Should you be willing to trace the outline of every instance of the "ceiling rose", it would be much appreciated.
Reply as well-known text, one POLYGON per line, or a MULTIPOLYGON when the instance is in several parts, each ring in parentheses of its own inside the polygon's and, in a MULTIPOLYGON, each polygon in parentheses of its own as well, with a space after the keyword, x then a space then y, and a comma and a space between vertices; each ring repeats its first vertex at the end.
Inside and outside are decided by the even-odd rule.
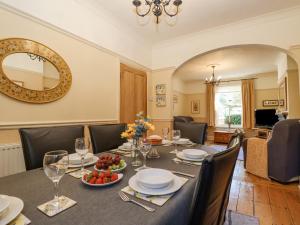
POLYGON ((152 10, 153 15, 156 17, 156 21, 157 25, 160 21, 159 18, 164 12, 168 17, 173 17, 177 15, 179 11, 179 7, 182 3, 182 0, 138 0, 133 0, 132 2, 133 4, 136 8, 136 14, 139 16, 144 17, 150 13, 152 10), (175 11, 171 11, 172 5, 175 7, 175 11), (140 10, 143 6, 144 5, 145 6, 145 10, 140 10), (145 3, 143 4, 142 5, 142 1, 145 3))

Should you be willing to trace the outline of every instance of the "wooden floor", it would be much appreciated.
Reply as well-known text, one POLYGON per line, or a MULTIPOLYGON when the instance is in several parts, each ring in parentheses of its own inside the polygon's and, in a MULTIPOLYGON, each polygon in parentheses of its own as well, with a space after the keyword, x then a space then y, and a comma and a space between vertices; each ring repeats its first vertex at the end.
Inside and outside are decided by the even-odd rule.
POLYGON ((245 214, 258 217, 261 225, 300 225, 300 190, 297 183, 287 185, 283 185, 276 182, 260 178, 250 174, 245 171, 243 165, 243 161, 237 161, 230 196, 229 209, 245 214))

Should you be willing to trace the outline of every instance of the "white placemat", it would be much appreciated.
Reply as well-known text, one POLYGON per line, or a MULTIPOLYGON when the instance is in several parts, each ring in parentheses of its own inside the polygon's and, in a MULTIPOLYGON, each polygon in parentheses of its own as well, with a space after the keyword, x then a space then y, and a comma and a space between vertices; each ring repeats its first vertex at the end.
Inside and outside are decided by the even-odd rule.
POLYGON ((27 225, 31 223, 31 222, 27 217, 22 214, 21 213, 18 217, 8 224, 9 225, 27 225))
MULTIPOLYGON (((77 170, 77 171, 69 173, 69 175, 73 177, 78 179, 81 178, 82 178, 81 170, 77 170)), ((84 169, 84 174, 88 174, 92 172, 91 171, 86 169, 84 169)))
MULTIPOLYGON (((172 194, 159 196, 151 196, 142 194, 135 191, 131 188, 129 186, 125 186, 121 191, 123 191, 123 192, 136 197, 152 203, 156 205, 161 206, 165 204, 176 192, 172 194)), ((180 178, 182 182, 182 187, 188 180, 188 179, 183 177, 180 177, 180 178)))
POLYGON ((172 160, 178 163, 188 164, 192 165, 201 166, 202 164, 202 162, 197 162, 185 160, 180 159, 176 158, 175 158, 172 160))

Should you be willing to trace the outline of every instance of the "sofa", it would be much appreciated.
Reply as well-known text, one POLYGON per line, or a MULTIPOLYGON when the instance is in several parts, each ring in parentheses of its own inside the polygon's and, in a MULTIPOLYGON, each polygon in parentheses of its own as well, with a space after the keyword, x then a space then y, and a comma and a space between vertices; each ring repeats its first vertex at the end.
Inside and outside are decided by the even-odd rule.
POLYGON ((193 118, 188 116, 175 116, 174 119, 174 125, 173 123, 174 130, 180 130, 181 132, 181 137, 190 139, 193 142, 199 144, 204 144, 206 140, 207 134, 207 123, 203 123, 195 122, 193 118))

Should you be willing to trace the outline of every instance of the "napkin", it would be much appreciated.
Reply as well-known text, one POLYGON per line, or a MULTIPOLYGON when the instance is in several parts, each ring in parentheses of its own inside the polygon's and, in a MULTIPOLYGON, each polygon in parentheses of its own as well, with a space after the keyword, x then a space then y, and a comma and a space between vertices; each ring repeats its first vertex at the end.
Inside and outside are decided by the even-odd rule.
POLYGON ((122 156, 129 157, 133 157, 131 156, 131 152, 119 150, 120 149, 114 149, 112 150, 109 151, 116 154, 120 153, 119 154, 122 156))
MULTIPOLYGON (((81 170, 77 170, 74 172, 69 173, 69 175, 73 177, 78 179, 82 177, 81 170)), ((91 171, 86 169, 84 169, 84 173, 87 174, 91 173, 91 171)))
POLYGON ((11 225, 27 225, 31 223, 31 221, 26 217, 22 214, 21 213, 18 217, 8 224, 11 225))
MULTIPOLYGON (((165 204, 176 192, 171 194, 159 196, 147 195, 139 193, 135 191, 131 188, 129 186, 125 186, 121 191, 137 198, 142 199, 146 201, 150 202, 156 205, 161 206, 165 204)), ((188 179, 183 177, 179 177, 182 183, 181 187, 182 186, 188 181, 188 179)))

